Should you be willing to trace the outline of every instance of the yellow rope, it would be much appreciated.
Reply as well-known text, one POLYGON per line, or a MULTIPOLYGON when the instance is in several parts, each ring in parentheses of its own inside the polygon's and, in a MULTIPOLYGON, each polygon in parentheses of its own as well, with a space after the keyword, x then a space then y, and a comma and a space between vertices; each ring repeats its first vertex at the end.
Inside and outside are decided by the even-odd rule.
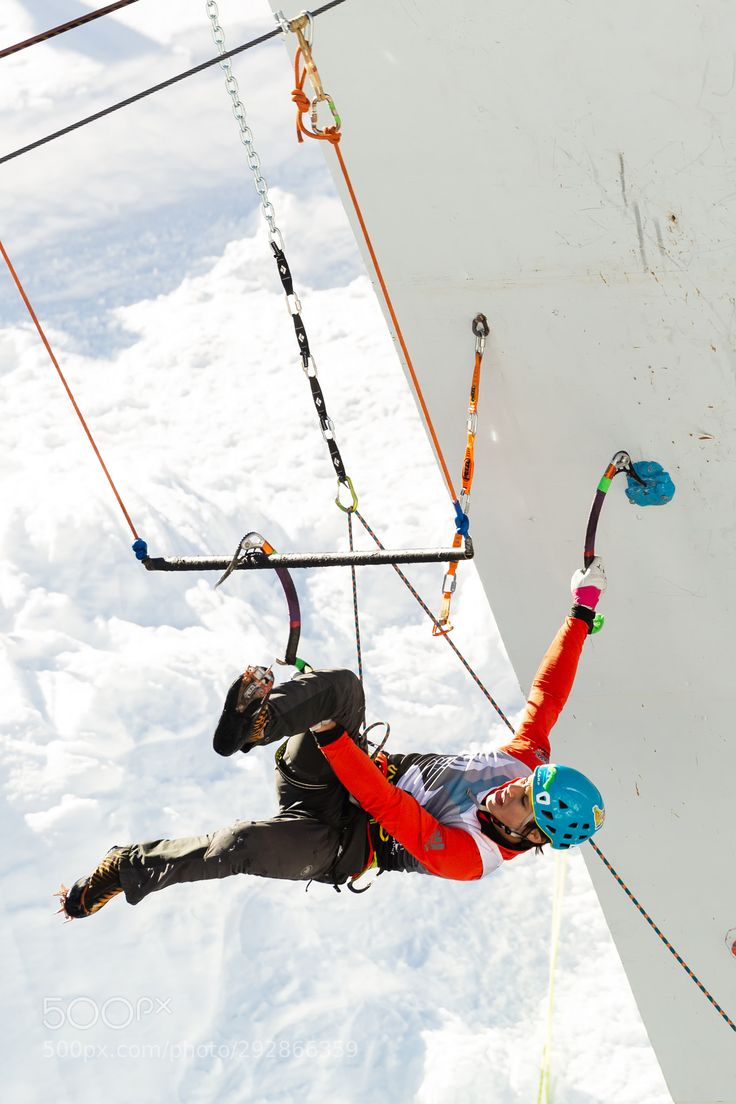
POLYGON ((567 868, 567 852, 557 851, 555 855, 556 860, 553 899, 550 950, 549 980, 545 1037, 540 1072, 540 1078, 536 1104, 551 1104, 551 1049, 554 985, 562 916, 564 891, 567 868))

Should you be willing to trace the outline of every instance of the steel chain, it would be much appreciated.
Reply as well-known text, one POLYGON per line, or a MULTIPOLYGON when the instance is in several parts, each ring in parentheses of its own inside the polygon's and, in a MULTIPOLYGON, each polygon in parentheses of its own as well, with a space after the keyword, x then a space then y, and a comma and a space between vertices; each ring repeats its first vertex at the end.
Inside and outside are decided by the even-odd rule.
MULTIPOLYGON (((269 229, 270 240, 278 244, 283 250, 283 239, 275 220, 275 211, 268 197, 268 185, 261 171, 260 159, 254 147, 254 135, 246 120, 246 109, 240 97, 238 83, 233 73, 230 58, 220 63, 225 76, 225 85, 232 102, 232 109, 240 131, 240 139, 246 150, 248 163, 254 178, 255 189, 261 199, 261 210, 269 229)), ((206 0, 207 15, 210 21, 213 40, 219 53, 223 55, 226 51, 224 30, 219 22, 219 12, 216 0, 206 0)))
MULTIPOLYGON (((253 133, 247 123, 245 106, 240 98, 238 83, 232 71, 231 60, 227 59, 220 64, 225 74, 226 89, 233 103, 233 113, 239 126, 241 141, 246 150, 248 163, 254 178, 255 188, 261 199, 261 210, 268 225, 270 243, 286 298, 287 310, 293 321, 304 372, 308 379, 323 438, 326 442, 338 481, 338 492, 335 502, 341 510, 350 513, 356 509, 358 502, 352 481, 347 474, 335 437, 334 423, 327 413, 326 402, 317 375, 317 365, 311 353, 305 326, 301 317, 302 306, 293 286, 293 280, 285 254, 282 235, 275 222, 275 211, 268 197, 267 183, 261 171, 260 159, 255 149, 253 133), (343 503, 340 497, 343 488, 349 496, 349 502, 343 503)), ((206 10, 211 24, 212 36, 219 53, 226 53, 224 30, 219 22, 219 13, 216 0, 206 0, 206 10)), ((311 42, 311 18, 308 23, 310 29, 309 38, 311 42)))

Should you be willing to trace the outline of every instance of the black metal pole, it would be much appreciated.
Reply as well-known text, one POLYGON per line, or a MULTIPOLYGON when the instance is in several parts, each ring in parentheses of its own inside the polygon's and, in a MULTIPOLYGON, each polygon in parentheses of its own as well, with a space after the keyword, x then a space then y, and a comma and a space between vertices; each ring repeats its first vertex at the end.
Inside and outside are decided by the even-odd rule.
MULTIPOLYGON (((386 550, 301 554, 265 554, 259 549, 249 550, 235 566, 234 570, 254 570, 284 568, 311 568, 345 566, 368 566, 407 563, 432 563, 471 560, 474 555, 472 540, 467 537, 463 549, 430 549, 386 550)), ((148 557, 142 561, 148 571, 222 571, 230 566, 233 558, 210 558, 196 557, 176 558, 148 557)))

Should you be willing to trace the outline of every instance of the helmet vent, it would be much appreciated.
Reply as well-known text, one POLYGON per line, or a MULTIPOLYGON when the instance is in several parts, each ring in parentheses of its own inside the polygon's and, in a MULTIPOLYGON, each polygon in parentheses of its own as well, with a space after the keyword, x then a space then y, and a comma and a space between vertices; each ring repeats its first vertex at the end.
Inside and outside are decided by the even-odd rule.
POLYGON ((572 829, 576 829, 578 826, 577 822, 571 822, 569 826, 572 829))
POLYGON ((590 829, 590 824, 588 823, 586 823, 582 825, 582 830, 586 831, 590 829))
POLYGON ((571 833, 566 833, 563 835, 563 839, 571 839, 572 837, 571 833))
POLYGON ((570 807, 561 799, 559 799, 558 804, 560 809, 565 810, 566 810, 570 807))

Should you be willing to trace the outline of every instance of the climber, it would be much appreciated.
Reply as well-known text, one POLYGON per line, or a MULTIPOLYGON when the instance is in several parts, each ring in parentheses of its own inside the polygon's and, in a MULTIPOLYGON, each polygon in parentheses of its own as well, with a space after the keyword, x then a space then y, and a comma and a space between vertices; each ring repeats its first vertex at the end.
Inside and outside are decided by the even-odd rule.
POLYGON ((312 670, 274 688, 271 671, 251 666, 230 688, 214 738, 215 752, 227 756, 281 740, 276 756, 276 785, 280 812, 268 821, 240 821, 211 834, 113 847, 90 875, 59 891, 65 916, 78 919, 96 912, 121 891, 133 906, 152 893, 177 883, 216 879, 238 874, 340 885, 351 883, 371 866, 383 871, 414 871, 457 880, 477 880, 529 850, 564 849, 589 839, 604 823, 604 807, 600 792, 586 776, 571 767, 550 764, 549 734, 570 694, 585 637, 593 630, 596 605, 607 584, 603 563, 597 556, 585 571, 576 571, 571 582, 573 605, 544 658, 534 680, 522 721, 513 739, 497 750, 469 754, 399 753, 370 758, 363 735, 364 699, 361 682, 350 670, 312 670))

